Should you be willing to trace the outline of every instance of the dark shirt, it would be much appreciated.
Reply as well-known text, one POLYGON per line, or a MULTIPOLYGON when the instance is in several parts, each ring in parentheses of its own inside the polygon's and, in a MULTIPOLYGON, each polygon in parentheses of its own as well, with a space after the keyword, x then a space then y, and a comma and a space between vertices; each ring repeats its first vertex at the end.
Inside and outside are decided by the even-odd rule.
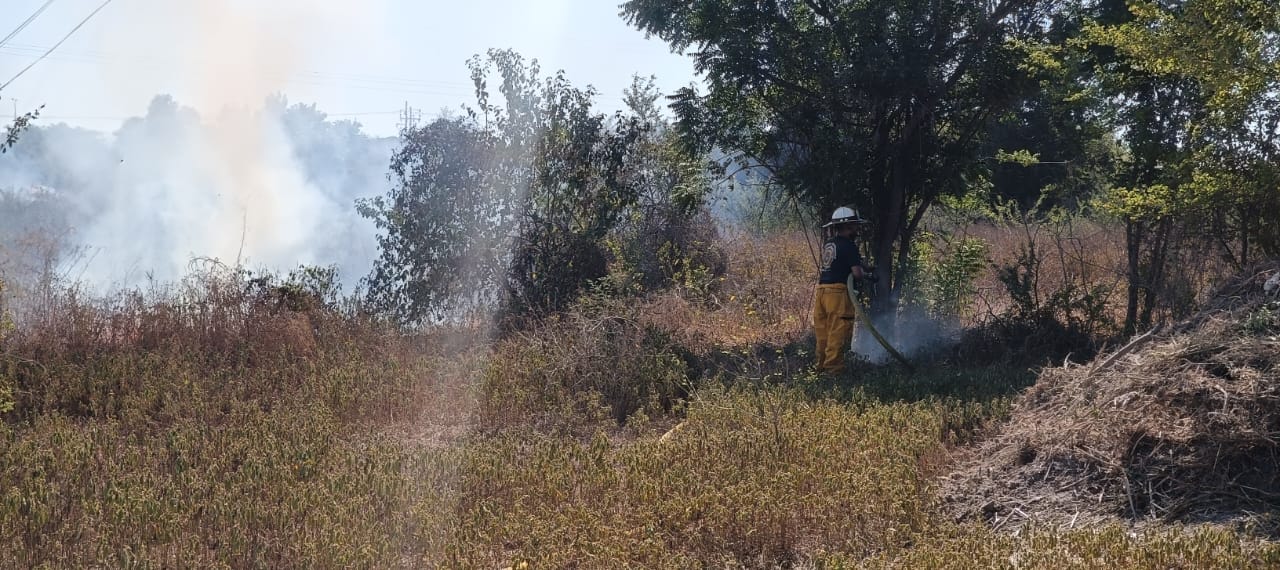
POLYGON ((856 245, 851 239, 841 236, 836 236, 826 242, 822 250, 820 284, 846 284, 854 266, 862 265, 862 259, 856 245))

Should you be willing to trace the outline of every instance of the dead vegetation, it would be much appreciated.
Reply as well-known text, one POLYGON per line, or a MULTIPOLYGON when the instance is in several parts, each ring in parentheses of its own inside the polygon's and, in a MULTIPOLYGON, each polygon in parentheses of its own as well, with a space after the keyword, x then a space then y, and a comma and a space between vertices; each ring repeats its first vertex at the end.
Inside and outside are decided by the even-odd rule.
POLYGON ((943 493, 958 518, 979 518, 999 527, 1015 527, 1031 521, 1077 526, 1115 517, 1132 521, 1197 522, 1242 522, 1267 535, 1276 533, 1280 492, 1280 302, 1264 291, 1264 282, 1280 272, 1280 262, 1249 270, 1221 287, 1200 314, 1176 326, 1150 334, 1090 364, 1044 369, 1035 386, 1017 400, 1009 423, 997 435, 973 453, 973 459, 945 482, 943 493))
MULTIPOLYGON (((0 339, 0 567, 441 568, 687 568, 1264 567, 1280 561, 1280 549, 1220 528, 1182 533, 1159 527, 1135 533, 1123 527, 1036 530, 1016 538, 981 524, 956 524, 937 502, 937 476, 950 468, 949 459, 1010 417, 1011 395, 1027 386, 1031 375, 1016 367, 931 366, 914 375, 890 367, 865 369, 844 379, 819 379, 803 371, 803 338, 811 275, 804 241, 794 237, 730 247, 730 271, 719 284, 696 283, 645 298, 591 298, 539 327, 494 341, 482 326, 401 331, 308 294, 319 290, 213 272, 195 277, 172 291, 91 300, 67 291, 26 308, 0 339)), ((1197 330, 1209 335, 1211 322, 1243 326, 1221 333, 1251 340, 1201 358, 1184 346, 1179 359, 1235 359, 1270 348, 1278 324, 1255 295, 1223 303, 1197 330)), ((1083 368, 1073 366, 1023 399, 1013 428, 1029 434, 1023 409, 1044 404, 1062 426, 1072 421, 1055 403, 1083 368)), ((1257 379, 1227 389, 1235 423, 1213 424, 1225 434, 1275 417, 1246 391, 1267 388, 1257 379)), ((1223 404, 1211 377, 1163 395, 1223 404)), ((1104 374, 1139 374, 1138 361, 1171 340, 1136 348, 1104 374)), ((1157 458, 1205 429, 1196 423, 1165 435, 1157 458)), ((1139 395, 1130 397, 1126 414, 1159 411, 1139 395)), ((1060 460, 1043 479, 1055 484, 1068 464, 1060 460)), ((1044 435, 1063 432, 1048 427, 1035 445, 1067 445, 1044 435)), ((1101 455, 1117 451, 1084 440, 1083 447, 1101 455)), ((1154 414, 1147 433, 1175 420, 1154 414)), ((1265 482, 1241 478, 1238 483, 1263 490, 1265 482)), ((1103 497, 1116 512, 1116 491, 1103 497)))

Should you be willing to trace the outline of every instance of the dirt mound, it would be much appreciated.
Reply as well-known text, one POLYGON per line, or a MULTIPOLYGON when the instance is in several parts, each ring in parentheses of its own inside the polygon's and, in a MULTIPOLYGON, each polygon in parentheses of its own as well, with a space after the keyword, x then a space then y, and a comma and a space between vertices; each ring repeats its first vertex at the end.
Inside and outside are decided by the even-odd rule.
POLYGON ((1088 365, 1048 369, 1015 405, 1009 424, 980 448, 962 468, 943 482, 942 496, 959 519, 981 519, 1001 528, 1033 521, 1074 526, 1117 517, 1140 521, 1196 522, 1261 521, 1263 532, 1276 533, 1280 502, 1280 297, 1263 287, 1280 273, 1280 260, 1245 273, 1223 286, 1198 316, 1168 330, 1156 331, 1088 365))

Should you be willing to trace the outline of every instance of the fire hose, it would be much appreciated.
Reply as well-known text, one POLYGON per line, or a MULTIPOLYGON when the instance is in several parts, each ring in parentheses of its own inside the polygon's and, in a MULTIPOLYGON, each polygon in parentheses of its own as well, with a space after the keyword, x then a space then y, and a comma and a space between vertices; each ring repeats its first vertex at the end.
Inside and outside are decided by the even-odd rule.
MULTIPOLYGON (((885 339, 872 322, 865 307, 860 301, 858 292, 860 288, 855 286, 856 278, 850 274, 847 290, 850 299, 854 307, 856 316, 866 329, 886 351, 909 370, 914 371, 914 368, 908 360, 885 339)), ((874 285, 876 279, 872 270, 864 280, 874 285)))

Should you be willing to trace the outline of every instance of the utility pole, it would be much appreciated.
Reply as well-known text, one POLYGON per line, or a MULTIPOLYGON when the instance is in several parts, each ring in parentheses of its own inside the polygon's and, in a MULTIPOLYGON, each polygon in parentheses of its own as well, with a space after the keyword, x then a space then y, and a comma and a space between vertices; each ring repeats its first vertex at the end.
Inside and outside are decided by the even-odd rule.
POLYGON ((17 111, 17 105, 18 101, 16 98, 12 98, 13 106, 13 120, 16 121, 18 116, 17 111))
POLYGON ((422 117, 422 112, 412 108, 406 100, 404 109, 401 111, 400 120, 398 127, 403 132, 417 128, 418 124, 422 117))

